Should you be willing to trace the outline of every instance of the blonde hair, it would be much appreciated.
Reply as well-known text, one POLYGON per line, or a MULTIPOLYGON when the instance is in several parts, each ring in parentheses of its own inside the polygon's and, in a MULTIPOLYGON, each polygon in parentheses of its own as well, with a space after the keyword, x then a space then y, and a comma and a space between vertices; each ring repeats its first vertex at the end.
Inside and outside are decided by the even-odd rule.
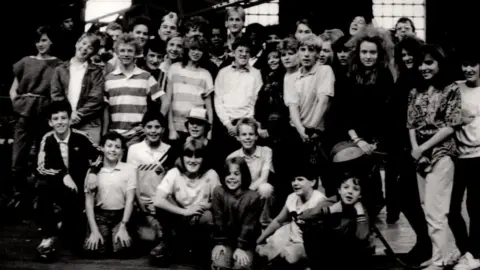
POLYGON ((134 46, 136 54, 137 52, 138 54, 141 50, 141 47, 137 39, 130 33, 123 33, 123 34, 119 36, 114 45, 114 49, 116 53, 120 44, 128 44, 134 46))
POLYGON ((322 39, 314 34, 309 34, 305 36, 299 41, 299 47, 306 46, 310 48, 314 48, 315 50, 320 51, 322 47, 323 43, 322 39))
POLYGON ((225 20, 227 21, 229 17, 233 15, 234 14, 238 14, 242 20, 243 21, 245 21, 245 17, 246 15, 244 9, 240 6, 232 6, 234 7, 230 7, 226 8, 226 15, 225 20))

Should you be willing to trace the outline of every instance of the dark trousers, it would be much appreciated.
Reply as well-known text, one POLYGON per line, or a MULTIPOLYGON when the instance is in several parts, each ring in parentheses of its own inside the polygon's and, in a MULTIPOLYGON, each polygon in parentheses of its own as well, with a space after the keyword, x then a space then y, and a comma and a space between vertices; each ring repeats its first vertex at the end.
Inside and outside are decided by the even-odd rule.
POLYGON ((449 224, 453 234, 458 248, 462 254, 469 252, 476 258, 480 258, 480 173, 480 169, 476 166, 480 166, 480 157, 477 158, 457 159, 455 166, 455 173, 452 192, 449 217, 449 224), (467 191, 466 206, 470 221, 470 230, 468 234, 466 224, 461 214, 463 198, 464 198, 465 190, 467 191))
POLYGON ((63 184, 63 180, 58 177, 43 177, 37 182, 38 199, 37 203, 38 219, 38 224, 42 231, 43 237, 47 238, 59 235, 59 231, 57 226, 58 222, 62 222, 62 236, 66 237, 65 243, 69 244, 71 248, 81 248, 85 234, 86 220, 84 213, 83 213, 85 201, 83 194, 83 183, 75 183, 79 189, 77 193, 69 189, 63 184), (56 211, 55 206, 58 206, 60 211, 56 211))
POLYGON ((27 117, 19 116, 15 125, 14 136, 14 141, 12 149, 12 176, 15 181, 13 185, 17 192, 24 193, 22 196, 29 197, 32 195, 27 180, 32 171, 29 165, 29 159, 33 146, 36 150, 33 155, 36 157, 42 137, 49 129, 48 125, 44 119, 40 117, 27 117))
POLYGON ((402 173, 404 161, 401 155, 392 154, 387 157, 385 165, 385 194, 387 215, 394 217, 399 215, 400 211, 400 199, 398 191, 399 179, 402 173))
MULTIPOLYGON (((223 171, 225 161, 228 155, 237 150, 240 149, 241 145, 234 136, 229 135, 228 131, 224 125, 220 124, 214 127, 214 132, 213 136, 214 138, 212 141, 215 154, 211 156, 214 158, 212 165, 214 169, 218 172, 223 171)), ((237 121, 233 121, 235 125, 237 121)))
MULTIPOLYGON (((429 247, 432 244, 428 233, 428 229, 424 211, 421 205, 415 165, 413 160, 408 153, 404 153, 402 157, 402 163, 398 180, 398 194, 402 194, 402 198, 399 202, 400 209, 410 224, 416 235, 417 239, 416 245, 425 246, 429 247)), ((427 252, 431 252, 431 248, 425 251, 427 252)))

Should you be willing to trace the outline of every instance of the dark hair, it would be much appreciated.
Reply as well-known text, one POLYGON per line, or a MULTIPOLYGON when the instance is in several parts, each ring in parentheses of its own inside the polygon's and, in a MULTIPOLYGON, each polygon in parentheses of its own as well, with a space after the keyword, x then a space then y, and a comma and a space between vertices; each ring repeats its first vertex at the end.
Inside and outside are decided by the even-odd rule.
POLYGON ((224 25, 218 24, 213 24, 210 28, 209 38, 211 35, 211 31, 214 29, 218 29, 220 32, 220 34, 224 40, 226 39, 227 35, 227 31, 224 25))
POLYGON ((281 29, 279 25, 277 24, 273 24, 275 25, 269 25, 265 26, 264 30, 265 32, 265 36, 267 39, 269 35, 275 35, 279 37, 281 39, 282 34, 280 29, 281 29))
POLYGON ((410 18, 406 17, 402 17, 398 19, 395 25, 395 29, 399 23, 410 23, 410 24, 412 28, 412 32, 414 32, 415 34, 416 28, 413 22, 410 18))
POLYGON ((465 42, 465 43, 466 44, 458 48, 457 53, 458 51, 458 56, 459 64, 464 66, 468 65, 472 65, 473 66, 477 64, 480 64, 480 52, 478 44, 478 42, 474 41, 465 42))
POLYGON ((104 47, 106 51, 108 51, 113 50, 113 46, 114 42, 111 36, 104 32, 97 31, 96 34, 100 39, 100 47, 102 47, 102 43, 104 43, 103 47, 104 47))
POLYGON ((395 59, 395 64, 397 65, 399 72, 399 76, 405 76, 405 74, 409 74, 409 71, 405 65, 402 59, 402 51, 405 50, 413 56, 414 62, 414 66, 413 68, 418 70, 419 61, 415 61, 420 57, 420 52, 423 41, 413 36, 405 36, 395 47, 395 51, 394 55, 395 59))
POLYGON ((309 180, 310 181, 316 181, 316 182, 313 187, 315 189, 317 188, 319 184, 318 177, 319 176, 315 167, 311 164, 309 162, 306 158, 302 158, 301 166, 296 167, 294 170, 293 179, 292 177, 291 181, 295 180, 295 178, 299 177, 303 177, 309 180))
POLYGON ((121 149, 124 150, 127 148, 126 141, 124 137, 117 132, 113 131, 111 131, 102 137, 101 141, 100 146, 105 146, 107 140, 113 141, 120 140, 121 144, 121 149))
POLYGON ((162 128, 166 128, 167 126, 167 121, 165 117, 159 112, 152 110, 147 110, 142 119, 142 126, 144 126, 150 122, 155 120, 159 122, 162 128))
POLYGON ((50 103, 46 110, 46 118, 50 120, 53 114, 56 114, 62 112, 66 112, 69 118, 71 117, 72 112, 72 108, 68 100, 64 99, 60 100, 57 100, 50 103))
POLYGON ((54 35, 53 30, 48 26, 41 26, 37 28, 36 29, 34 35, 34 42, 36 43, 40 40, 43 35, 46 35, 50 40, 51 41, 55 38, 54 35))
POLYGON ((339 189, 340 189, 342 184, 346 183, 348 180, 352 180, 354 184, 360 186, 360 195, 362 192, 364 183, 363 182, 360 178, 357 177, 352 175, 347 174, 342 178, 341 179, 339 183, 338 188, 339 189))
POLYGON ((347 43, 348 43, 350 39, 351 38, 345 35, 341 37, 334 43, 332 43, 332 48, 335 53, 341 52, 344 51, 351 51, 351 47, 349 47, 347 43))
POLYGON ((115 22, 112 22, 108 24, 106 28, 106 31, 113 30, 111 31, 120 30, 123 32, 123 28, 119 23, 115 22))
POLYGON ((238 39, 235 40, 232 45, 232 49, 235 51, 238 47, 245 47, 249 49, 251 49, 251 44, 249 40, 247 39, 245 35, 242 35, 242 37, 238 39))
POLYGON ((144 16, 141 16, 133 18, 131 22, 129 24, 129 28, 128 26, 129 31, 133 31, 136 26, 139 25, 144 25, 148 28, 148 32, 150 32, 151 28, 151 20, 148 18, 144 16))
POLYGON ((258 23, 252 23, 248 25, 245 30, 245 35, 248 39, 252 33, 255 33, 256 35, 255 39, 257 40, 255 41, 260 41, 262 44, 265 40, 265 27, 262 25, 258 23))
POLYGON ((231 157, 226 160, 223 169, 221 176, 221 184, 228 190, 225 183, 225 179, 230 172, 230 166, 234 164, 238 165, 241 175, 241 189, 244 190, 249 190, 252 180, 251 173, 247 164, 243 157, 231 157))
POLYGON ((183 156, 193 156, 203 158, 202 164, 200 166, 198 173, 199 176, 203 176, 209 169, 208 162, 206 159, 206 147, 204 143, 198 140, 192 139, 194 140, 187 141, 183 146, 182 151, 175 164, 175 166, 183 175, 187 172, 185 167, 184 160, 183 156))
POLYGON ((144 52, 145 56, 147 55, 149 50, 150 50, 155 53, 163 55, 166 53, 166 43, 158 37, 153 38, 155 39, 149 39, 146 43, 144 47, 144 52))
POLYGON ((421 86, 419 88, 420 91, 426 91, 429 86, 431 85, 438 89, 444 89, 448 85, 454 82, 454 80, 447 57, 445 53, 441 47, 437 45, 427 44, 423 44, 420 49, 420 57, 416 61, 418 60, 417 67, 421 66, 426 56, 429 55, 436 61, 438 62, 439 72, 433 77, 433 81, 429 82, 422 80, 421 86))
POLYGON ((183 33, 186 35, 190 30, 191 29, 197 29, 202 33, 205 35, 209 35, 208 30, 209 32, 209 23, 206 19, 201 16, 194 16, 188 19, 187 19, 183 25, 183 33))
POLYGON ((202 36, 196 35, 192 36, 183 38, 183 47, 184 51, 182 61, 182 66, 184 67, 188 64, 189 60, 190 62, 189 51, 193 49, 197 49, 203 52, 202 56, 198 63, 200 67, 206 67, 205 63, 206 63, 208 55, 209 49, 209 45, 207 39, 202 36))
POLYGON ((378 78, 380 71, 384 69, 388 69, 388 55, 386 50, 383 44, 383 39, 378 36, 368 36, 368 35, 361 38, 356 44, 355 49, 352 53, 352 57, 351 62, 349 69, 349 75, 354 79, 357 84, 368 85, 375 84, 378 78), (372 72, 367 72, 367 70, 361 62, 360 57, 360 51, 361 45, 365 42, 369 42, 375 44, 377 48, 378 56, 372 72))

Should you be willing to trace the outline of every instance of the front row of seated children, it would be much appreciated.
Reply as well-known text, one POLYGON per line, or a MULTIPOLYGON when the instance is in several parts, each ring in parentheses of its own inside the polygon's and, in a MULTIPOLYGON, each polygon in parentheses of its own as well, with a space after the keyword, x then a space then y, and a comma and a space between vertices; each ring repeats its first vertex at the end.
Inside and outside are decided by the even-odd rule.
MULTIPOLYGON (((168 265, 174 253, 193 254, 196 262, 207 266, 211 260, 213 269, 251 269, 257 256, 263 257, 270 261, 283 261, 291 265, 304 264, 315 270, 330 265, 337 256, 342 256, 342 262, 352 261, 346 258, 361 258, 369 231, 368 224, 361 202, 361 189, 359 180, 351 177, 344 179, 339 190, 338 202, 334 203, 317 190, 317 178, 309 173, 313 170, 301 170, 292 181, 293 193, 289 195, 282 211, 261 233, 262 226, 261 222, 266 202, 265 197, 251 186, 260 178, 263 184, 267 184, 264 173, 271 171, 271 155, 260 146, 256 146, 257 126, 247 119, 239 121, 237 128, 242 149, 227 159, 220 176, 209 166, 207 149, 208 141, 203 135, 187 139, 176 161, 169 145, 161 141, 166 121, 161 115, 150 112, 146 113, 142 122, 146 140, 130 146, 126 163, 121 162, 125 147, 124 137, 114 132, 109 133, 103 138, 100 149, 94 147, 86 134, 70 129, 71 106, 66 102, 58 101, 51 104, 50 124, 54 129, 43 138, 39 159, 39 172, 45 184, 39 199, 44 213, 53 208, 51 201, 64 194, 70 199, 60 200, 65 224, 82 224, 81 200, 84 200, 88 227, 86 234, 74 226, 61 226, 70 231, 66 235, 86 236, 83 246, 88 255, 105 255, 112 252, 124 256, 130 254, 141 232, 138 220, 143 220, 155 231, 152 238, 156 244, 149 256, 157 264, 168 265), (88 181, 83 182, 90 166, 88 181)), ((55 251, 56 230, 52 229, 56 224, 53 217, 48 224, 40 223, 45 236, 38 249, 40 255, 47 257, 55 251)), ((208 125, 198 116, 189 119, 196 126, 208 125)))

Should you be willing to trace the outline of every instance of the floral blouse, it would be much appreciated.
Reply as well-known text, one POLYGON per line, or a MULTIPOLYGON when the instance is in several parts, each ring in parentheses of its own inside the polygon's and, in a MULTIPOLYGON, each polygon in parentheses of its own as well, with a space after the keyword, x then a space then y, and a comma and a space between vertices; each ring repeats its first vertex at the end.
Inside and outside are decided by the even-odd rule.
MULTIPOLYGON (((438 132, 441 128, 448 127, 455 127, 462 124, 461 111, 461 95, 459 87, 455 82, 444 89, 437 89, 431 86, 427 91, 421 92, 416 89, 412 89, 409 96, 407 122, 407 129, 415 129, 418 143, 422 144, 428 140, 438 132)), ((454 156, 458 153, 453 136, 451 136, 425 153, 424 156, 430 159, 430 164, 434 164, 445 156, 454 156)))

